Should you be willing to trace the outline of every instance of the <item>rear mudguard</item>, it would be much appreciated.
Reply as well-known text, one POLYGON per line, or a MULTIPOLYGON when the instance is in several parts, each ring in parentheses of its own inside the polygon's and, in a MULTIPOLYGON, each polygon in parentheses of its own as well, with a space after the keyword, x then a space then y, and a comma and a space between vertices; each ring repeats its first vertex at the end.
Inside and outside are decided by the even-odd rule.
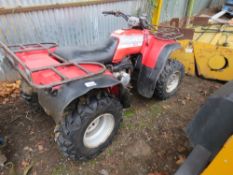
POLYGON ((150 49, 149 49, 146 54, 149 55, 148 60, 154 60, 155 62, 156 63, 144 61, 142 59, 142 63, 137 83, 137 89, 140 95, 147 98, 151 98, 154 94, 155 89, 157 80, 159 79, 160 74, 161 74, 170 55, 173 51, 179 49, 180 45, 177 43, 169 43, 165 42, 160 44, 162 48, 157 49, 158 45, 155 43, 153 47, 155 47, 150 49), (159 55, 156 51, 160 52, 159 55), (150 57, 155 57, 153 58, 150 57), (153 66, 150 65, 152 64, 153 66))
POLYGON ((42 90, 38 91, 38 97, 40 105, 41 105, 47 114, 53 117, 56 123, 59 123, 63 118, 64 112, 66 108, 67 107, 76 99, 86 94, 90 91, 94 89, 102 89, 117 86, 121 87, 120 88, 120 95, 119 93, 121 104, 122 102, 123 107, 129 107, 129 97, 128 92, 121 84, 118 80, 111 76, 107 75, 100 75, 102 76, 98 76, 86 79, 83 79, 66 84, 62 85, 56 92, 57 93, 51 93, 50 91, 46 90, 42 90))
POLYGON ((213 158, 216 154, 221 148, 229 137, 233 134, 233 80, 222 87, 211 96, 207 100, 191 122, 186 129, 187 134, 193 146, 200 145, 204 147, 211 152, 213 158))

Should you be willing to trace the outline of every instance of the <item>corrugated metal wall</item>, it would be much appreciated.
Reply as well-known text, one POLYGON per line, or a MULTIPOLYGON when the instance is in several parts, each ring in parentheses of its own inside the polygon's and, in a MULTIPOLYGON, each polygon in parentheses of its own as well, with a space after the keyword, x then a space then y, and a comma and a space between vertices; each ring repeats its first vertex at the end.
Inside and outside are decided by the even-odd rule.
POLYGON ((188 1, 186 0, 163 0, 163 5, 162 12, 160 20, 162 22, 169 21, 171 19, 176 17, 181 18, 185 16, 187 5, 188 1))
MULTIPOLYGON (((171 19, 175 17, 179 17, 180 18, 185 17, 187 10, 188 0, 163 0, 163 7, 161 17, 161 22, 169 21, 171 19)), ((199 13, 202 10, 210 6, 217 6, 222 4, 223 0, 196 0, 195 3, 194 7, 193 12, 194 15, 199 13)))
POLYGON ((193 11, 193 14, 197 14, 203 9, 211 5, 212 0, 204 0, 206 1, 200 0, 196 0, 193 11))
POLYGON ((212 6, 221 6, 224 2, 226 0, 212 0, 211 5, 212 6))
MULTIPOLYGON (((93 5, 80 7, 66 8, 54 10, 49 10, 32 12, 15 14, 0 15, 0 40, 8 44, 23 43, 53 41, 58 43, 61 45, 75 45, 79 44, 86 45, 100 41, 104 39, 115 29, 124 27, 125 23, 122 19, 118 19, 113 17, 104 17, 100 12, 104 10, 120 10, 131 14, 136 13, 139 11, 146 11, 148 4, 147 0, 135 0, 131 1, 127 1, 114 3, 110 3, 98 5, 93 5)), ((188 0, 164 0, 161 18, 161 22, 167 21, 175 17, 184 17, 186 13, 188 0)), ((68 2, 86 1, 84 0, 0 0, 0 7, 5 7, 5 8, 21 6, 26 6, 46 4, 52 4, 68 2)), ((194 14, 196 14, 201 10, 213 2, 216 4, 223 0, 196 0, 194 10, 194 14)))
MULTIPOLYGON (((148 12, 148 5, 149 0, 129 0, 125 1, 95 5, 91 5, 79 7, 74 7, 50 10, 14 14, 0 15, 0 40, 8 44, 42 42, 47 42, 51 41, 56 42, 61 45, 87 45, 97 43, 100 41, 105 40, 112 31, 119 28, 125 27, 125 23, 123 19, 112 17, 106 17, 101 14, 102 11, 107 10, 120 10, 129 14, 134 14, 142 12, 148 12)), ((183 18, 186 13, 188 0, 164 0, 161 18, 161 22, 168 21, 172 18, 177 17, 183 18)), ((0 8, 5 8, 23 6, 21 7, 47 4, 51 4, 86 1, 87 0, 0 0, 0 8)), ((195 14, 210 4, 210 0, 196 0, 194 11, 195 14)), ((0 80, 5 78, 3 77, 5 70, 1 66, 2 58, 0 54, 0 80)), ((213 0, 212 3, 217 4, 223 0, 213 0)))
POLYGON ((14 7, 23 6, 21 7, 36 5, 48 4, 65 3, 69 2, 86 1, 84 0, 1 0, 0 2, 0 6, 3 7, 14 7))
MULTIPOLYGON (((145 12, 148 7, 148 0, 129 0, 127 1, 123 1, 93 5, 56 9, 14 14, 0 15, 0 40, 7 44, 25 43, 42 42, 56 42, 60 45, 64 46, 71 45, 87 45, 94 44, 106 39, 111 32, 120 28, 126 27, 126 23, 123 19, 110 16, 104 16, 101 12, 105 10, 119 10, 129 14, 135 14, 139 12, 145 12)), ((0 8, 2 7, 7 8, 12 7, 51 4, 72 2, 87 1, 85 0, 9 0, 0 0, 0 8)), ((4 57, 0 55, 0 80, 4 80, 7 73, 5 73, 7 69, 1 66, 1 62, 4 57)))
MULTIPOLYGON (((135 13, 139 10, 145 10, 147 3, 143 0, 138 0, 134 1, 130 1, 113 3, 109 3, 98 5, 92 5, 80 7, 65 8, 61 9, 49 10, 15 14, 9 14, 0 16, 0 40, 8 44, 22 43, 41 42, 45 42, 52 41, 56 42, 61 45, 86 45, 94 43, 104 39, 115 29, 125 27, 125 22, 123 19, 111 17, 106 17, 100 13, 105 10, 120 10, 127 13, 131 14, 135 13)), ((48 0, 36 1, 29 0, 20 2, 24 2, 24 4, 30 5, 32 2, 36 4, 41 3, 48 3, 52 0, 48 0)), ((65 1, 66 0, 54 0, 53 3, 65 1)), ((7 7, 12 5, 10 3, 7 7)), ((9 1, 5 0, 5 5, 7 1, 9 1)), ((19 2, 19 1, 15 0, 15 2, 19 2)))
POLYGON ((224 0, 196 0, 193 11, 194 16, 196 14, 197 14, 202 10, 208 7, 213 6, 221 6, 221 3, 222 5, 224 0))

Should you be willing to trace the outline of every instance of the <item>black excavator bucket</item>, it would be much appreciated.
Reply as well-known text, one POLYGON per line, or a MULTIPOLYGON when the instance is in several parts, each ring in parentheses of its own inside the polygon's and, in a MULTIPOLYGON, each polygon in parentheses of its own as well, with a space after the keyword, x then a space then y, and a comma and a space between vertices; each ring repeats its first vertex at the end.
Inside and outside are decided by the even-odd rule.
POLYGON ((212 153, 212 156, 215 156, 216 154, 221 148, 226 141, 233 133, 233 80, 223 86, 207 99, 206 103, 204 104, 191 122, 186 129, 187 135, 190 141, 193 146, 200 145, 204 147, 212 153))
POLYGON ((214 157, 220 150, 229 137, 233 134, 233 80, 222 87, 207 99, 205 103, 198 112, 194 118, 189 124, 186 129, 186 133, 193 147, 193 151, 189 155, 187 159, 184 163, 178 170, 174 175, 199 175, 204 169, 207 165, 214 157))

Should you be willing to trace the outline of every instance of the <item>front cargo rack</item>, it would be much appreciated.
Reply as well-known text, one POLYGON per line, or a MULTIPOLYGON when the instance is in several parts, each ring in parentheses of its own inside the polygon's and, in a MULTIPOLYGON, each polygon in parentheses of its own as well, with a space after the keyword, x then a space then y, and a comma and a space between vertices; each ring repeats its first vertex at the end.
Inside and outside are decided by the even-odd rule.
POLYGON ((39 89, 50 88, 58 86, 67 83, 77 80, 88 78, 102 74, 106 71, 106 67, 103 64, 95 62, 82 62, 78 63, 70 61, 68 61, 61 57, 53 53, 53 51, 58 45, 55 43, 42 43, 28 44, 10 45, 6 45, 0 41, 0 49, 2 49, 6 57, 10 62, 13 67, 17 70, 22 77, 28 84, 34 88, 39 89), (52 59, 56 61, 56 64, 49 65, 37 67, 31 67, 26 64, 17 54, 21 54, 36 53, 40 51, 44 51, 45 55, 52 59), (44 72, 49 70, 51 73, 51 71, 59 77, 57 81, 46 83, 37 83, 33 78, 33 74, 40 72, 42 76, 44 70, 44 72), (59 68, 67 68, 71 67, 76 69, 76 71, 83 72, 81 76, 78 74, 71 77, 65 75, 65 73, 60 71, 59 68), (93 66, 98 69, 94 72, 86 67, 89 66, 93 66))

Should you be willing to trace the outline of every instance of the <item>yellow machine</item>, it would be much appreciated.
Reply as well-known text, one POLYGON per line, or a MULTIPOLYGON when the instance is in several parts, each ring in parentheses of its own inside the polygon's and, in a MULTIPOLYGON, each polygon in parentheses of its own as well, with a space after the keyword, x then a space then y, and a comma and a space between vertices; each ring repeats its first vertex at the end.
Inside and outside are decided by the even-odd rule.
POLYGON ((210 156, 210 154, 206 154, 205 150, 206 149, 201 147, 195 148, 195 150, 189 156, 182 166, 181 166, 175 174, 176 175, 204 175, 232 175, 233 173, 233 136, 231 136, 224 145, 215 157, 211 160, 211 158, 206 159, 203 162, 203 158, 202 154, 209 156, 210 156))
POLYGON ((184 64, 187 75, 197 75, 209 79, 213 79, 217 80, 228 81, 233 80, 233 26, 225 25, 209 25, 204 27, 202 26, 195 26, 191 28, 194 30, 194 35, 192 40, 181 40, 179 41, 182 47, 183 48, 173 53, 171 57, 178 60, 184 64))
POLYGON ((201 175, 233 175, 233 136, 231 136, 225 144, 218 154, 210 164, 204 171, 201 175))
MULTIPOLYGON (((228 81, 233 80, 233 26, 228 25, 224 24, 208 24, 209 18, 201 17, 195 17, 192 22, 192 23, 185 27, 186 29, 190 29, 194 31, 193 37, 188 39, 183 39, 179 41, 182 47, 183 48, 175 52, 171 56, 171 58, 178 60, 185 66, 186 73, 193 76, 197 75, 208 79, 212 79, 224 81, 228 81)), ((158 26, 163 3, 163 0, 151 0, 153 5, 152 16, 152 24, 153 24, 158 26)), ((191 16, 195 0, 189 0, 188 7, 187 16, 191 16)), ((176 23, 176 27, 179 27, 180 22, 179 21, 176 23)), ((185 23, 189 21, 188 19, 185 23)))
POLYGON ((158 25, 160 20, 161 10, 162 10, 163 0, 157 0, 152 2, 156 3, 154 4, 154 8, 152 12, 152 21, 151 21, 153 25, 158 25))
POLYGON ((229 81, 208 98, 205 103, 201 106, 200 110, 196 113, 192 121, 188 125, 185 130, 187 136, 190 142, 193 149, 183 164, 177 171, 174 175, 233 175, 233 114, 233 81, 229 81))

